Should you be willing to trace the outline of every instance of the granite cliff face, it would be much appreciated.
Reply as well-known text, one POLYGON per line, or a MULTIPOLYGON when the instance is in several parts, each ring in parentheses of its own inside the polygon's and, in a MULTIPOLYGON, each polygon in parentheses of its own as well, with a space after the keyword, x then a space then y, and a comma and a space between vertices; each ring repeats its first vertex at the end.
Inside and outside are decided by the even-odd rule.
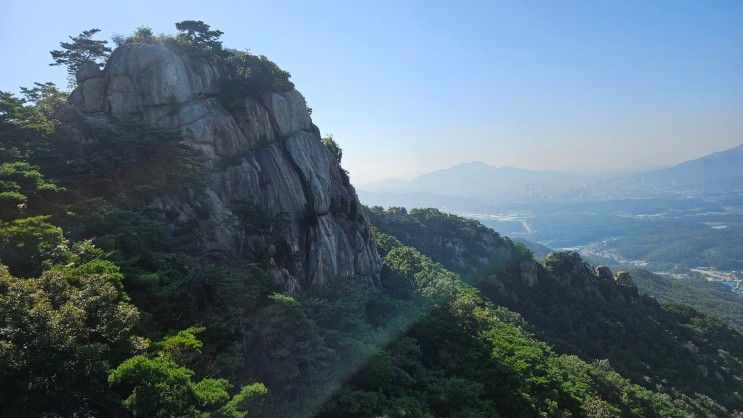
POLYGON ((346 174, 321 142, 319 129, 313 124, 304 98, 298 91, 270 92, 254 97, 222 98, 227 69, 160 45, 128 44, 115 49, 102 71, 95 65, 83 66, 77 75, 78 86, 70 96, 69 105, 60 111, 60 118, 72 131, 83 137, 89 127, 110 125, 122 120, 135 121, 181 131, 185 144, 205 154, 209 176, 205 202, 166 196, 151 202, 154 206, 176 213, 174 223, 184 223, 199 218, 207 232, 204 244, 206 248, 240 255, 263 243, 246 233, 233 209, 235 204, 247 203, 269 216, 287 215, 289 225, 280 236, 292 251, 288 261, 279 262, 272 256, 268 266, 270 276, 292 293, 306 288, 327 286, 334 281, 355 278, 377 285, 380 263, 367 219, 346 174))

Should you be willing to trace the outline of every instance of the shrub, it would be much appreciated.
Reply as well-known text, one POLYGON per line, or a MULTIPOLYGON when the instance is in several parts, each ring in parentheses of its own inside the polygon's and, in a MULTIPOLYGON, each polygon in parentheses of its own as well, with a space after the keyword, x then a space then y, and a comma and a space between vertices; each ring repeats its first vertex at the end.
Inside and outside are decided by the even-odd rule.
POLYGON ((143 26, 137 28, 135 32, 128 36, 119 34, 115 34, 112 38, 112 40, 116 45, 118 47, 128 44, 136 43, 153 44, 163 44, 168 37, 165 35, 154 35, 151 28, 143 26))
POLYGON ((37 276, 41 271, 44 262, 64 262, 69 256, 67 242, 60 228, 51 224, 48 216, 36 216, 16 220, 9 222, 0 222, 0 261, 9 267, 11 273, 16 276, 25 277, 37 276))
POLYGON ((329 134, 322 138, 322 142, 326 149, 330 151, 336 163, 340 164, 342 158, 343 152, 341 148, 338 144, 334 139, 332 134, 329 134))
POLYGON ((203 162, 201 153, 182 143, 182 137, 179 131, 133 122, 121 122, 113 126, 100 128, 94 132, 89 141, 66 140, 61 137, 57 147, 63 164, 59 169, 64 172, 65 180, 79 185, 87 191, 99 196, 111 197, 120 195, 133 200, 146 199, 159 192, 180 193, 192 188, 197 190, 204 179, 202 173, 203 162))
POLYGON ((190 328, 172 335, 153 345, 158 350, 148 354, 137 355, 126 360, 109 374, 109 382, 128 395, 122 404, 135 416, 169 417, 174 416, 198 416, 243 417, 247 414, 247 404, 250 399, 267 393, 266 387, 259 383, 244 386, 231 398, 228 391, 233 387, 226 379, 204 378, 197 382, 192 380, 196 372, 181 364, 184 351, 190 351, 193 356, 201 353, 202 343, 195 337, 204 328, 190 328))
POLYGON ((254 55, 246 51, 230 49, 227 53, 227 57, 225 61, 229 68, 229 73, 222 86, 223 100, 229 101, 235 98, 250 96, 255 97, 267 92, 283 92, 292 90, 295 86, 290 80, 290 73, 282 69, 263 55, 254 55))

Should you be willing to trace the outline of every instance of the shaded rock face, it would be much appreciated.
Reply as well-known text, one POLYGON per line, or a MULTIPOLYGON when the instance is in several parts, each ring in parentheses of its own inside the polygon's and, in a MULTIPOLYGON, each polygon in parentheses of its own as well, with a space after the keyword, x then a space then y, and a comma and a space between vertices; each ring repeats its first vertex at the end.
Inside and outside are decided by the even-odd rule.
MULTIPOLYGON (((86 125, 105 125, 120 120, 131 120, 181 131, 186 145, 203 152, 210 174, 205 205, 206 248, 240 255, 250 250, 251 237, 246 234, 233 210, 235 204, 248 203, 270 216, 286 215, 290 224, 281 237, 291 249, 293 257, 282 265, 274 259, 269 260, 268 274, 292 293, 310 287, 325 286, 334 281, 355 278, 377 285, 380 263, 368 221, 347 176, 322 144, 319 131, 313 124, 303 96, 294 90, 232 100, 226 106, 220 99, 222 80, 227 70, 217 65, 194 59, 163 46, 144 44, 129 44, 114 50, 103 70, 84 65, 78 76, 78 86, 70 96, 69 106, 60 112, 60 119, 78 132, 85 132, 86 125)), ((188 222, 202 212, 192 200, 165 196, 155 201, 152 205, 177 213, 177 222, 188 222)))
POLYGON ((638 289, 634 281, 629 273, 624 271, 619 271, 614 278, 614 282, 616 285, 618 290, 624 297, 628 301, 634 303, 638 301, 640 297, 638 289))
POLYGON ((545 261, 545 265, 552 275, 560 284, 569 288, 574 291, 605 301, 617 301, 629 303, 639 303, 641 300, 638 289, 628 272, 620 271, 615 276, 607 266, 597 266, 592 274, 589 268, 576 251, 567 252, 554 252, 548 255, 545 261))
POLYGON ((538 265, 535 261, 531 260, 521 261, 519 265, 520 275, 522 281, 527 287, 531 288, 535 287, 538 283, 538 265))
POLYGON ((607 266, 597 266, 595 270, 595 276, 603 280, 609 281, 613 280, 612 273, 609 267, 607 266))

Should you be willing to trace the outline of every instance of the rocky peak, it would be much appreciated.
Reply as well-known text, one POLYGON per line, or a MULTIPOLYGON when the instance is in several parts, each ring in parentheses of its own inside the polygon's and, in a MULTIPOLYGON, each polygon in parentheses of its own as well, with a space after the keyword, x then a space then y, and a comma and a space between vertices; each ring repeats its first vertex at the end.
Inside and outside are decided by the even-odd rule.
POLYGON ((624 271, 619 271, 614 278, 615 283, 619 286, 636 287, 636 286, 631 276, 628 272, 624 271))
POLYGON ((223 82, 228 71, 224 66, 197 59, 170 47, 137 43, 121 46, 113 52, 102 70, 95 64, 82 66, 77 76, 78 86, 71 94, 68 106, 60 111, 60 119, 74 132, 84 138, 87 127, 116 124, 120 120, 135 121, 181 131, 185 144, 204 153, 209 171, 206 202, 196 202, 188 198, 165 196, 153 201, 152 205, 178 214, 174 222, 186 223, 200 216, 207 232, 205 247, 241 255, 257 245, 245 231, 233 210, 235 204, 250 204, 269 216, 286 215, 290 225, 280 237, 291 250, 292 256, 281 262, 272 256, 268 268, 270 276, 293 293, 307 287, 324 286, 333 281, 358 278, 377 285, 380 263, 368 221, 347 176, 321 141, 319 130, 312 122, 304 97, 296 90, 273 92, 224 100, 223 82))
POLYGON ((545 259, 544 265, 554 276, 562 286, 578 289, 589 287, 591 282, 595 281, 596 277, 592 274, 588 265, 580 256, 576 251, 562 251, 550 253, 545 259))
POLYGON ((640 300, 639 292, 629 273, 622 271, 614 275, 608 266, 597 266, 592 273, 587 264, 576 251, 564 251, 550 253, 545 260, 545 266, 555 279, 564 287, 581 294, 607 301, 624 301, 630 303, 634 303, 640 300))
POLYGON ((618 291, 622 294, 626 301, 634 303, 638 302, 640 299, 639 291, 634 281, 629 273, 625 271, 619 271, 614 278, 614 283, 616 284, 618 291))
POLYGON ((597 266, 595 270, 595 276, 600 279, 606 281, 612 281, 613 279, 612 273, 609 267, 607 266, 597 266))

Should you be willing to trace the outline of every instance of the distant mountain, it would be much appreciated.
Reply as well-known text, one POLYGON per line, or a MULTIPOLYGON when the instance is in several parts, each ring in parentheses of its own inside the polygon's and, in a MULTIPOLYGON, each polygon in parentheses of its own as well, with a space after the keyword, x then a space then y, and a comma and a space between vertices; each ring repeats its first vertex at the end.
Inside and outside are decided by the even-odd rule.
POLYGON ((434 171, 409 180, 390 179, 358 186, 363 190, 373 192, 409 192, 484 199, 492 201, 528 201, 550 199, 567 190, 585 184, 585 177, 574 173, 551 170, 532 170, 513 167, 496 167, 477 161, 455 165, 450 168, 434 171))
POLYGON ((700 158, 684 162, 669 168, 650 171, 637 174, 629 177, 639 179, 643 184, 677 188, 700 187, 724 187, 728 186, 739 187, 743 184, 743 144, 730 149, 713 153, 700 158))
POLYGON ((364 203, 373 205, 419 207, 430 206, 460 211, 479 210, 493 203, 506 205, 550 201, 582 201, 656 197, 662 195, 684 193, 691 191, 695 194, 714 195, 719 199, 732 199, 728 204, 737 204, 741 194, 735 193, 743 187, 743 144, 733 148, 681 163, 671 167, 617 177, 591 176, 569 172, 550 170, 534 170, 511 167, 495 167, 479 161, 459 164, 449 168, 434 171, 409 180, 391 179, 359 185, 359 193, 364 203))

